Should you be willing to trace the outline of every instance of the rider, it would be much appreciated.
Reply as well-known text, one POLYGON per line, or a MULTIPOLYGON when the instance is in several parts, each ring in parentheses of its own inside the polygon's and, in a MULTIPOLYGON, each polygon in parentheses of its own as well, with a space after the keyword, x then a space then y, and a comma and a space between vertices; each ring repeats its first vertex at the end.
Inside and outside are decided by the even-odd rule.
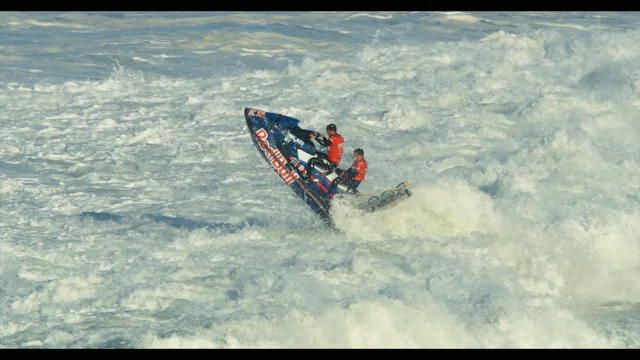
POLYGON ((318 158, 313 158, 308 162, 307 179, 311 176, 314 166, 320 165, 322 167, 331 172, 340 164, 342 158, 344 145, 344 140, 342 136, 337 133, 337 128, 335 124, 330 124, 326 126, 327 135, 329 135, 328 139, 323 136, 325 135, 318 133, 317 137, 314 133, 308 135, 311 138, 315 138, 321 146, 328 147, 328 152, 326 155, 321 152, 317 153, 318 158))
POLYGON ((360 147, 354 151, 354 156, 355 160, 351 166, 346 172, 338 168, 334 171, 340 176, 334 179, 329 189, 328 194, 333 194, 337 187, 341 183, 346 184, 348 188, 356 192, 359 185, 364 179, 366 175, 368 165, 366 160, 364 157, 364 152, 360 147))

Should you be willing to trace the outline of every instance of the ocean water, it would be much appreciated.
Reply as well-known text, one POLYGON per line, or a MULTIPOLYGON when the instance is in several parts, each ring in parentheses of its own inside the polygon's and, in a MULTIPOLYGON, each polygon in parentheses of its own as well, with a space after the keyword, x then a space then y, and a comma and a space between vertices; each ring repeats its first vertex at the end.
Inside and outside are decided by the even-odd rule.
POLYGON ((640 344, 640 19, 639 13, 451 12, 148 12, 0 12, 0 348, 638 348, 640 344), (331 233, 264 161, 251 142, 242 114, 246 106, 300 118, 303 127, 322 131, 332 121, 347 141, 342 167, 350 166, 352 149, 363 147, 370 171, 360 191, 374 191, 412 180, 415 196, 387 211, 365 215, 338 201, 333 218, 343 234, 331 233))

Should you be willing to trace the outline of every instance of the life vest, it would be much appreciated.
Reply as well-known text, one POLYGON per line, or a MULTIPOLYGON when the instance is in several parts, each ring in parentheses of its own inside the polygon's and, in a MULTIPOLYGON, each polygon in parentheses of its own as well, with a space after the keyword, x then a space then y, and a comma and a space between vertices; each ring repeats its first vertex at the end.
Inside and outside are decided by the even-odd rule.
POLYGON ((334 134, 329 137, 331 144, 328 149, 327 159, 332 162, 339 164, 342 158, 344 147, 344 140, 342 136, 338 134, 334 134))
POLYGON ((358 173, 352 178, 355 180, 360 180, 360 181, 364 180, 364 179, 366 175, 368 165, 364 157, 358 160, 357 160, 352 164, 351 168, 355 170, 358 173))

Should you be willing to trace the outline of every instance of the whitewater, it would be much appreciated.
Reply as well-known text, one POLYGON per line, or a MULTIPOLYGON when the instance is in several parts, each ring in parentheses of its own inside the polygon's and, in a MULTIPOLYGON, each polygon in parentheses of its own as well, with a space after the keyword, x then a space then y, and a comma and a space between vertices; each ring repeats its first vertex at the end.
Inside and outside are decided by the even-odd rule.
POLYGON ((640 346, 640 88, 640 17, 639 13, 541 12, 0 12, 0 348, 636 348, 640 346), (363 148, 370 170, 359 191, 377 191, 411 180, 415 195, 391 209, 367 215, 338 200, 334 205, 334 220, 341 233, 331 232, 271 169, 251 142, 243 114, 246 106, 301 119, 301 127, 321 131, 334 122, 347 145, 341 168, 351 165, 353 148, 363 148))

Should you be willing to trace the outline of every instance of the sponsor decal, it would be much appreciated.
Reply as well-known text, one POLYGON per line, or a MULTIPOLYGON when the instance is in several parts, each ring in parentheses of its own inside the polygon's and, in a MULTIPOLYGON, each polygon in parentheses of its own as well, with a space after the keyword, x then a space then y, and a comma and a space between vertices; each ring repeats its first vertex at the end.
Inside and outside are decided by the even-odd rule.
POLYGON ((260 111, 256 109, 251 109, 248 113, 249 116, 254 116, 263 117, 266 113, 264 111, 260 111))
MULTIPOLYGON (((315 183, 318 187, 322 189, 323 191, 328 193, 329 192, 328 188, 327 188, 320 182, 316 182, 318 183, 315 183)), ((313 176, 312 179, 314 178, 313 176)))
POLYGON ((287 184, 290 184, 300 177, 296 172, 290 172, 286 167, 286 161, 284 157, 277 148, 271 148, 268 139, 268 133, 262 128, 256 131, 257 141, 261 150, 264 152, 267 158, 271 164, 276 170, 279 175, 284 179, 287 184))
POLYGON ((288 132, 287 132, 285 136, 284 140, 288 142, 294 142, 300 145, 300 146, 304 146, 304 142, 297 137, 288 132))
POLYGON ((307 172, 306 168, 293 157, 290 156, 289 159, 291 163, 301 171, 306 173, 307 172))

